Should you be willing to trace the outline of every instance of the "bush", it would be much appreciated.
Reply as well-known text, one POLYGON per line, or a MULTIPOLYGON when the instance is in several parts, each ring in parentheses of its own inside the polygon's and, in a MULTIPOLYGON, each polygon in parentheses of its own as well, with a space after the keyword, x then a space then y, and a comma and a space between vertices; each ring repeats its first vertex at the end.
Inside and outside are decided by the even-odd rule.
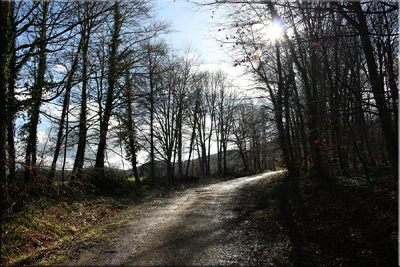
POLYGON ((127 195, 137 192, 137 187, 135 182, 131 180, 128 180, 122 172, 108 168, 106 168, 104 172, 104 178, 100 179, 96 186, 98 189, 100 194, 103 194, 111 196, 116 196, 127 195))

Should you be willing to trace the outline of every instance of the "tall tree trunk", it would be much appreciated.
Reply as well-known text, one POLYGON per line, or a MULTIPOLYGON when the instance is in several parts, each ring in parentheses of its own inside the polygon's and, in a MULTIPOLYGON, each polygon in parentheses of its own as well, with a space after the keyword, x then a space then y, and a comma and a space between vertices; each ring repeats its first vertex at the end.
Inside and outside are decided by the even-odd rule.
POLYGON ((379 74, 374 51, 371 41, 365 14, 361 6, 361 2, 354 2, 353 5, 358 22, 349 16, 340 4, 337 5, 339 11, 357 30, 359 32, 364 53, 367 64, 368 72, 373 94, 377 107, 382 131, 386 141, 386 146, 392 166, 395 168, 398 164, 398 145, 397 132, 394 128, 392 118, 392 114, 387 105, 387 102, 385 98, 385 91, 383 79, 379 74))
POLYGON ((285 163, 291 176, 297 176, 298 174, 296 169, 293 165, 290 159, 290 155, 285 136, 285 131, 283 121, 283 110, 282 95, 284 90, 283 86, 282 67, 280 57, 280 48, 279 41, 275 39, 276 58, 277 62, 278 80, 278 91, 276 97, 276 104, 274 108, 276 111, 275 116, 278 132, 278 137, 280 148, 281 148, 284 160, 285 163))
MULTIPOLYGON (((278 140, 280 148, 281 148, 284 160, 285 163, 291 176, 298 176, 298 172, 295 167, 290 160, 290 156, 288 146, 286 142, 284 125, 283 122, 283 91, 284 89, 282 71, 282 66, 280 57, 281 57, 279 40, 275 40, 276 59, 277 63, 278 81, 278 91, 276 95, 275 100, 274 108, 276 112, 275 115, 275 120, 277 125, 278 133, 278 140)), ((273 20, 277 17, 277 13, 275 9, 274 4, 270 1, 268 1, 267 4, 270 11, 273 20)))
POLYGON ((198 132, 197 136, 198 136, 197 142, 201 149, 201 153, 200 151, 198 152, 202 154, 200 154, 199 158, 201 171, 204 173, 206 172, 206 155, 205 136, 205 114, 201 114, 199 119, 198 120, 198 132))
POLYGON ((189 154, 187 163, 186 172, 186 179, 188 176, 190 163, 192 151, 193 144, 196 134, 195 130, 196 130, 197 121, 197 117, 199 106, 200 105, 198 97, 196 97, 196 101, 194 115, 192 132, 190 144, 189 150, 189 154))
POLYGON ((293 90, 296 100, 295 104, 296 106, 296 112, 294 112, 298 115, 299 119, 299 124, 300 124, 297 130, 299 131, 301 138, 301 142, 303 149, 303 157, 304 159, 303 168, 306 172, 308 169, 308 155, 309 155, 306 136, 305 125, 303 116, 302 109, 300 102, 300 98, 298 92, 295 79, 294 80, 294 76, 293 61, 290 65, 290 74, 293 78, 293 90))
POLYGON ((84 17, 86 21, 83 22, 82 31, 82 37, 83 42, 82 51, 82 82, 80 110, 79 121, 79 133, 78 146, 72 173, 71 178, 72 181, 76 180, 80 180, 82 177, 82 172, 84 161, 85 150, 86 146, 87 128, 87 101, 88 67, 88 52, 90 37, 91 30, 88 19, 86 16, 88 11, 87 9, 88 3, 85 3, 84 17))
MULTIPOLYGON (((7 77, 6 73, 7 65, 7 55, 8 37, 9 21, 10 3, 2 1, 0 3, 0 113, 1 117, 0 122, 0 181, 1 185, 5 185, 7 191, 8 190, 7 169, 6 145, 7 135, 7 124, 8 114, 7 105, 10 103, 7 103, 7 83, 7 77)), ((4 209, 0 209, 1 212, 4 209)))
MULTIPOLYGON (((154 144, 154 91, 153 78, 151 73, 150 76, 150 125, 150 179, 152 184, 154 185, 155 183, 155 156, 154 149, 155 151, 154 144)), ((152 72, 152 71, 153 70, 149 71, 152 72)), ((151 65, 150 68, 152 67, 151 65)))
POLYGON ((177 137, 178 141, 177 139, 178 160, 178 178, 181 178, 183 169, 182 164, 182 102, 183 100, 181 96, 180 95, 180 99, 179 108, 176 126, 178 130, 177 137))
MULTIPOLYGON (((68 116, 68 112, 67 114, 65 132, 65 138, 64 153, 62 169, 62 185, 64 185, 65 177, 65 170, 67 154, 68 140, 68 127, 69 129, 68 123, 69 121, 68 116)), ((51 180, 50 182, 52 182, 51 180)))
POLYGON ((208 136, 208 144, 207 155, 206 170, 206 174, 209 175, 211 174, 211 145, 213 130, 213 126, 214 126, 212 122, 213 120, 214 114, 214 110, 212 110, 211 115, 210 122, 211 120, 210 126, 210 130, 208 136))
MULTIPOLYGON (((83 41, 83 36, 82 36, 70 71, 65 88, 65 92, 62 111, 59 126, 59 130, 58 132, 56 145, 50 172, 48 178, 48 182, 50 186, 53 182, 58 158, 60 152, 62 143, 64 138, 63 134, 66 116, 69 111, 70 93, 71 93, 73 77, 77 68, 79 56, 83 41)), ((65 135, 68 131, 67 129, 65 135)))
POLYGON ((16 43, 16 39, 15 35, 16 31, 16 26, 14 22, 14 8, 15 2, 10 0, 9 7, 9 23, 11 23, 12 34, 8 38, 10 41, 9 45, 11 50, 8 52, 11 54, 8 66, 9 75, 8 79, 7 108, 7 140, 8 162, 9 176, 8 174, 7 184, 11 181, 15 181, 16 168, 15 164, 16 160, 14 139, 15 119, 16 110, 15 87, 15 82, 17 78, 17 72, 16 43))
POLYGON ((223 147, 223 164, 224 162, 223 168, 224 176, 227 176, 228 175, 227 160, 227 143, 226 138, 224 138, 223 147))
POLYGON ((221 148, 220 133, 220 126, 218 125, 216 125, 216 136, 217 154, 217 164, 218 174, 222 175, 222 169, 221 152, 221 148))
POLYGON ((95 170, 93 174, 93 183, 98 184, 99 180, 104 177, 104 156, 106 145, 109 122, 110 118, 112 114, 112 106, 115 98, 114 93, 117 81, 119 77, 117 68, 118 62, 117 56, 118 52, 120 32, 122 22, 121 21, 121 17, 117 0, 114 4, 114 23, 113 34, 110 46, 109 64, 108 79, 107 77, 108 87, 107 94, 106 103, 104 111, 104 115, 100 124, 100 141, 99 143, 96 157, 95 170))
POLYGON ((311 75, 311 88, 306 88, 306 94, 309 113, 310 141, 312 155, 313 166, 319 178, 322 179, 326 178, 327 175, 322 152, 321 150, 322 146, 321 137, 319 129, 320 116, 319 111, 319 100, 316 77, 317 73, 317 59, 315 51, 316 47, 312 47, 310 56, 311 66, 310 77, 311 75))
MULTIPOLYGON (((291 164, 296 164, 293 162, 297 161, 294 157, 292 139, 290 133, 290 126, 291 118, 290 114, 289 95, 289 90, 288 85, 285 85, 283 86, 284 90, 284 98, 285 118, 285 125, 286 123, 285 131, 287 146, 289 154, 290 160, 293 163, 291 164)), ((294 138, 293 134, 292 137, 294 138)))
POLYGON ((136 135, 135 124, 133 116, 132 105, 132 92, 131 79, 129 74, 129 70, 127 68, 126 81, 126 92, 125 94, 127 98, 127 122, 128 138, 129 150, 130 148, 131 162, 132 168, 134 172, 135 181, 138 186, 141 186, 141 182, 139 178, 137 166, 136 147, 136 135))
POLYGON ((242 140, 240 140, 240 138, 238 134, 235 134, 236 139, 237 141, 237 145, 239 149, 239 153, 244 165, 244 171, 247 172, 249 168, 248 165, 245 155, 245 152, 242 144, 242 140))
POLYGON ((37 157, 37 127, 39 122, 40 108, 42 100, 42 95, 45 84, 46 61, 47 36, 47 21, 49 2, 43 1, 41 4, 42 8, 41 12, 42 14, 39 31, 40 31, 38 51, 39 62, 36 77, 36 81, 32 90, 32 105, 29 111, 30 119, 28 126, 28 133, 27 146, 25 160, 25 183, 28 184, 32 177, 37 177, 37 167, 36 163, 37 157))

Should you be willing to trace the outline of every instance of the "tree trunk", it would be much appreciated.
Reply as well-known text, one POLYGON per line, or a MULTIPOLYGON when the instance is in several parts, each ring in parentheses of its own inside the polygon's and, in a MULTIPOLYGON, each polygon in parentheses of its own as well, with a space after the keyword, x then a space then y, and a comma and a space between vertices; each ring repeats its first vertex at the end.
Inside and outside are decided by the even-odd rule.
POLYGON ((115 98, 114 93, 116 85, 119 75, 118 76, 117 65, 118 65, 117 58, 121 25, 122 24, 119 9, 118 2, 115 2, 114 7, 114 26, 113 33, 110 50, 109 61, 108 86, 106 104, 103 117, 100 126, 100 141, 98 147, 96 158, 95 169, 92 180, 94 184, 98 184, 99 180, 104 177, 104 154, 106 146, 107 137, 109 122, 110 118, 112 114, 112 106, 115 98))
MULTIPOLYGON (((81 102, 80 106, 79 127, 79 133, 78 146, 76 156, 72 173, 71 180, 80 180, 82 177, 82 172, 84 161, 85 150, 86 146, 87 128, 87 94, 88 74, 87 76, 88 68, 88 52, 90 37, 90 29, 89 22, 83 22, 82 35, 83 44, 82 51, 82 79, 81 102)), ((85 8, 84 15, 86 15, 86 8, 85 8)), ((87 3, 85 3, 85 7, 87 8, 87 3)))
MULTIPOLYGON (((9 23, 8 16, 10 11, 8 2, 1 1, 0 4, 0 112, 1 116, 0 123, 0 183, 5 185, 7 191, 8 190, 7 169, 6 147, 7 133, 7 103, 7 86, 6 79, 7 59, 8 31, 8 21, 9 23)), ((4 209, 0 209, 1 211, 4 209)))
POLYGON ((47 18, 48 12, 49 2, 43 0, 42 4, 42 16, 40 24, 40 42, 38 46, 39 51, 38 54, 39 58, 39 62, 36 77, 36 82, 33 88, 32 93, 32 105, 29 111, 30 119, 28 126, 28 133, 27 146, 25 160, 25 183, 28 184, 31 180, 31 178, 37 176, 37 167, 36 163, 37 153, 37 128, 39 121, 40 109, 42 98, 43 89, 45 86, 46 58, 47 36, 46 37, 47 29, 47 18))
POLYGON ((152 81, 150 81, 151 92, 150 99, 150 179, 153 185, 155 184, 155 164, 154 145, 154 95, 153 97, 154 91, 152 81))
POLYGON ((227 160, 227 146, 226 139, 224 139, 223 146, 223 153, 224 169, 223 167, 224 176, 227 176, 228 175, 227 160))
MULTIPOLYGON (((278 91, 275 98, 275 102, 274 106, 275 112, 275 120, 277 125, 278 133, 278 140, 280 148, 281 148, 284 160, 285 163, 291 176, 298 176, 298 172, 291 162, 287 143, 286 142, 284 125, 283 124, 283 91, 284 89, 282 71, 282 66, 280 58, 280 47, 279 40, 275 40, 276 59, 277 63, 278 81, 278 91)), ((276 19, 277 15, 274 5, 271 1, 268 1, 267 4, 272 16, 272 19, 276 19)))
MULTIPOLYGON (((59 131, 57 136, 57 140, 52 163, 50 172, 48 178, 48 185, 52 185, 54 178, 56 167, 57 162, 62 143, 64 138, 63 135, 65 120, 66 116, 69 111, 70 93, 71 93, 73 77, 77 68, 79 56, 83 41, 83 37, 82 35, 75 58, 71 67, 71 70, 68 76, 67 82, 65 88, 65 94, 63 102, 63 106, 59 126, 59 131)), ((65 134, 67 134, 68 130, 67 128, 65 134)))
POLYGON ((275 107, 276 113, 275 117, 278 131, 278 138, 280 147, 282 151, 284 160, 289 172, 290 176, 296 176, 298 175, 297 171, 291 162, 288 148, 285 136, 285 131, 283 123, 283 104, 282 102, 283 86, 282 67, 280 59, 280 49, 278 40, 275 40, 276 56, 277 63, 278 79, 278 92, 276 98, 276 103, 275 107))
POLYGON ((212 123, 214 115, 213 112, 215 111, 212 111, 210 121, 211 121, 210 126, 210 131, 208 135, 208 144, 207 155, 206 170, 206 174, 209 175, 211 174, 211 145, 213 129, 213 123, 212 123))
MULTIPOLYGON (((7 181, 7 185, 11 181, 15 181, 16 168, 15 164, 16 160, 15 149, 14 135, 15 123, 16 106, 15 91, 15 84, 17 77, 17 72, 18 72, 16 64, 17 64, 16 51, 16 40, 15 36, 16 30, 16 26, 14 22, 14 3, 12 0, 9 5, 10 10, 9 16, 9 20, 11 24, 12 32, 12 36, 9 37, 11 45, 9 44, 11 49, 12 50, 8 52, 11 54, 10 59, 8 66, 9 75, 8 82, 8 94, 7 109, 8 119, 4 118, 4 121, 7 121, 7 127, 8 165, 9 173, 7 181)), ((6 184, 6 191, 8 188, 6 184)))
MULTIPOLYGON (((246 158, 245 153, 243 146, 243 142, 240 138, 238 134, 235 133, 235 136, 237 141, 237 145, 239 149, 239 153, 242 159, 244 166, 244 172, 247 172, 249 168, 248 165, 246 158)), ((245 143, 245 140, 244 141, 245 143)))
POLYGON ((176 127, 177 127, 178 131, 177 135, 178 135, 177 139, 178 159, 178 176, 179 180, 181 178, 183 169, 182 164, 182 102, 183 100, 180 96, 180 101, 178 115, 176 127))
POLYGON ((338 10, 358 31, 361 37, 361 41, 364 53, 366 59, 370 83, 371 83, 372 90, 377 107, 381 125, 382 131, 386 141, 386 146, 392 166, 395 168, 398 164, 398 140, 396 131, 393 126, 392 115, 387 105, 387 102, 385 98, 385 91, 383 79, 379 74, 374 51, 371 41, 365 14, 359 2, 355 2, 351 4, 354 5, 356 17, 358 18, 358 22, 351 18, 343 9, 341 5, 338 5, 338 10))
MULTIPOLYGON (((186 171, 186 178, 188 177, 189 169, 190 164, 191 160, 192 149, 196 133, 195 135, 195 128, 196 128, 195 126, 196 122, 194 122, 194 126, 193 126, 191 138, 189 150, 189 154, 187 162, 186 171)), ((195 114, 195 119, 196 119, 196 115, 195 114)), ((196 114, 197 112, 194 113, 196 114)))
POLYGON ((135 181, 138 186, 141 186, 141 182, 138 173, 137 165, 136 148, 136 137, 135 122, 133 117, 132 102, 132 89, 131 80, 129 72, 129 69, 127 69, 126 78, 126 90, 125 94, 127 99, 127 121, 128 141, 130 154, 131 158, 131 162, 132 168, 134 172, 135 181))
POLYGON ((196 97, 196 101, 194 115, 192 132, 190 144, 189 150, 189 154, 187 163, 186 172, 186 178, 188 177, 190 161, 191 159, 192 149, 194 141, 196 134, 195 130, 196 130, 197 121, 197 117, 199 106, 200 105, 198 97, 196 97))

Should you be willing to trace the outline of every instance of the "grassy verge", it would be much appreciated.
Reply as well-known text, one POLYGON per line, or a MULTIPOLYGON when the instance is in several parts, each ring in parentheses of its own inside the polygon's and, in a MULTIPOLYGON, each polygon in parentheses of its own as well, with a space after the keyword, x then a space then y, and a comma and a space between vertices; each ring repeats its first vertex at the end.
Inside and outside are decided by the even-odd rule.
POLYGON ((97 224, 102 221, 120 212, 124 207, 115 202, 101 197, 97 197, 92 199, 78 202, 74 201, 70 201, 66 198, 62 198, 57 202, 53 200, 45 202, 44 200, 39 202, 33 203, 27 206, 21 211, 13 216, 9 221, 2 223, 1 232, 1 265, 4 266, 24 263, 30 259, 43 256, 69 238, 77 232, 97 224))
POLYGON ((14 200, 15 205, 11 205, 7 212, 3 214, 1 224, 1 266, 7 266, 24 265, 47 255, 73 237, 76 233, 89 228, 119 213, 125 209, 140 202, 140 199, 148 193, 150 187, 146 186, 138 188, 133 180, 109 176, 102 183, 104 188, 95 188, 89 183, 79 181, 74 183, 67 182, 63 184, 55 181, 51 187, 43 183, 38 183, 27 190, 15 193, 14 200))

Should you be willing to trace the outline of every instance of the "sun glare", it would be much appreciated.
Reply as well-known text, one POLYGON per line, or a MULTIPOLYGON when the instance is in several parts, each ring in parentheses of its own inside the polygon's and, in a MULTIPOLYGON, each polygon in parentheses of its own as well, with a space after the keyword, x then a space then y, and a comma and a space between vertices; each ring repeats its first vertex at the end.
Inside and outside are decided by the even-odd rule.
POLYGON ((283 32, 283 26, 278 22, 273 22, 273 23, 268 29, 268 34, 267 34, 269 39, 271 40, 275 40, 281 37, 281 36, 283 32))

